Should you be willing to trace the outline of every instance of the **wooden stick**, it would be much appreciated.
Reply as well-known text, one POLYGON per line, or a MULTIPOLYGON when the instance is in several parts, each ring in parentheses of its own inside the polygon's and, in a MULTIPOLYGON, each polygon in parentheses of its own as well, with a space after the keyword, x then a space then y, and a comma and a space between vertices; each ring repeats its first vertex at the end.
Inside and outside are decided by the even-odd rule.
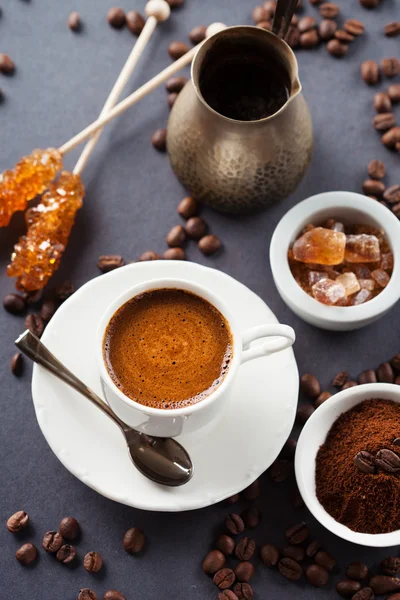
MULTIPOLYGON (((128 82, 130 77, 155 29, 158 22, 168 19, 170 12, 170 8, 168 4, 165 0, 150 0, 145 8, 148 18, 141 33, 136 42, 109 95, 100 114, 99 118, 105 116, 114 107, 122 93, 128 82)), ((74 174, 81 174, 87 163, 102 133, 102 128, 99 128, 87 143, 82 152, 77 162, 73 171, 74 174)))
MULTIPOLYGON (((105 115, 95 121, 59 148, 59 150, 63 155, 65 154, 80 144, 108 123, 131 107, 185 66, 191 62, 195 55, 201 44, 190 50, 183 56, 161 72, 125 99, 118 104, 105 115)), ((207 37, 227 27, 221 23, 213 23, 207 30, 207 37)))

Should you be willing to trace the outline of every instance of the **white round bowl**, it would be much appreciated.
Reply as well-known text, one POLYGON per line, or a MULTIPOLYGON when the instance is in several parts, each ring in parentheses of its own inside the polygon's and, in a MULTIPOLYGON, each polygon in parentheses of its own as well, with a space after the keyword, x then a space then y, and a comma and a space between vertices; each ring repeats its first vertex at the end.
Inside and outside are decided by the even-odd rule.
POLYGON ((327 529, 338 536, 348 541, 361 545, 371 547, 388 547, 400 544, 400 529, 389 533, 375 534, 359 533, 336 521, 322 506, 316 496, 315 481, 315 466, 316 456, 320 447, 324 443, 328 433, 334 423, 339 416, 364 400, 375 398, 388 399, 400 403, 400 386, 392 384, 377 383, 356 386, 340 392, 322 404, 312 415, 305 424, 298 441, 295 458, 295 472, 299 491, 306 505, 315 518, 327 529))
POLYGON ((393 213, 378 202, 363 195, 344 191, 321 193, 306 199, 287 212, 278 224, 271 239, 270 250, 270 260, 273 277, 278 290, 285 303, 302 319, 315 326, 330 330, 350 330, 362 327, 380 318, 396 303, 400 296, 400 223, 393 213), (394 269, 389 284, 378 296, 361 305, 345 307, 326 306, 308 295, 298 284, 291 273, 287 257, 288 250, 306 224, 311 223, 320 223, 329 218, 335 218, 346 223, 374 225, 384 230, 394 256, 394 269))

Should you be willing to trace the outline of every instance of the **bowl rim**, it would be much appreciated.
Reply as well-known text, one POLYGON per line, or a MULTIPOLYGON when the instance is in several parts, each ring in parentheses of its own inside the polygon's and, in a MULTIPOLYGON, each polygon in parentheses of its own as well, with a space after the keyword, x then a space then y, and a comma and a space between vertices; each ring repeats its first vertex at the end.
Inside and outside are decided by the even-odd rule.
POLYGON ((315 458, 320 446, 325 440, 327 435, 333 424, 339 416, 365 400, 375 398, 390 399, 400 404, 400 385, 385 383, 371 383, 352 387, 337 393, 319 407, 311 416, 306 423, 299 437, 295 457, 295 474, 300 493, 307 507, 313 516, 327 529, 339 537, 353 543, 369 547, 388 547, 400 545, 400 529, 389 533, 373 534, 356 532, 335 520, 324 508, 320 503, 315 493, 315 458), (310 474, 310 464, 313 460, 312 480, 310 474))
POLYGON ((274 231, 270 246, 270 260, 273 277, 277 286, 305 316, 313 320, 317 319, 327 324, 343 323, 348 324, 362 322, 384 314, 395 304, 400 297, 400 258, 394 260, 394 268, 389 282, 385 289, 377 296, 368 302, 356 306, 344 307, 326 306, 310 296, 298 285, 291 272, 287 258, 287 251, 291 242, 295 239, 301 228, 313 219, 317 220, 327 218, 328 213, 332 217, 340 216, 340 210, 364 214, 366 219, 375 223, 384 231, 395 257, 400 257, 400 223, 393 213, 376 201, 361 194, 345 191, 332 191, 318 194, 307 198, 290 209, 279 222, 274 231))

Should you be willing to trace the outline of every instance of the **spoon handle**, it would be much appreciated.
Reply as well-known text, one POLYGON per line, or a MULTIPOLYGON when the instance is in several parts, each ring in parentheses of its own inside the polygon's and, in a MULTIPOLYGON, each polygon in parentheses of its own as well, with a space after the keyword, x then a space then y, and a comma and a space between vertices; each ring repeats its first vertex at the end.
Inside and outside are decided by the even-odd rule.
POLYGON ((282 39, 286 36, 290 23, 295 11, 298 1, 299 0, 278 0, 275 11, 272 27, 272 32, 276 35, 282 39))
POLYGON ((20 351, 36 363, 40 365, 80 393, 92 402, 110 418, 124 431, 129 428, 126 424, 118 418, 108 405, 60 362, 35 335, 27 330, 16 340, 15 344, 20 351))

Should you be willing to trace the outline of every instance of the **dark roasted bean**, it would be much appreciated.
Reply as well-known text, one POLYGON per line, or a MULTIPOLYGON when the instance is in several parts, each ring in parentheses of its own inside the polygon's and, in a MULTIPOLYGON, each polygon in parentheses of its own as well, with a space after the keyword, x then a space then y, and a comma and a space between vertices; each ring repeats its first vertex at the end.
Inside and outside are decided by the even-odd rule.
POLYGON ((173 41, 168 47, 168 52, 170 56, 173 60, 176 60, 180 58, 189 51, 189 47, 186 43, 178 41, 173 41))
POLYGON ((38 556, 38 552, 36 546, 30 543, 26 543, 21 546, 16 552, 16 558, 20 564, 25 566, 30 564, 36 560, 38 556))
POLYGON ((385 575, 375 575, 369 580, 369 585, 375 594, 379 595, 383 595, 388 593, 395 592, 400 590, 400 579, 392 577, 385 575))
POLYGON ((380 563, 380 567, 383 573, 387 575, 394 576, 399 574, 400 572, 400 557, 397 557, 389 556, 380 563))
POLYGON ((24 362, 23 361, 23 357, 22 353, 18 352, 13 355, 13 356, 10 363, 10 367, 11 371, 14 376, 19 377, 22 375, 24 362))
POLYGON ((4 53, 0 53, 0 73, 7 75, 10 75, 14 73, 15 69, 15 64, 11 58, 10 57, 10 56, 4 53))
POLYGON ((390 57, 388 58, 383 58, 381 62, 381 66, 383 74, 387 77, 391 78, 397 76, 400 72, 400 60, 395 57, 390 57))
POLYGON ((207 224, 203 218, 195 216, 188 219, 185 226, 185 230, 187 235, 192 239, 198 240, 204 237, 207 231, 207 224))
POLYGON ((166 144, 167 134, 167 130, 164 128, 160 128, 162 129, 157 129, 153 134, 151 138, 151 141, 154 148, 161 152, 165 151, 167 146, 166 144))
POLYGON ((239 560, 243 561, 247 561, 251 559, 255 551, 256 545, 254 539, 247 537, 245 537, 239 540, 235 548, 235 555, 239 560))
POLYGON ((392 109, 392 104, 389 95, 385 92, 379 92, 374 95, 373 101, 373 106, 377 113, 390 113, 392 109))
POLYGON ((76 554, 76 550, 74 546, 67 544, 63 544, 57 552, 56 555, 56 559, 60 562, 64 564, 69 564, 74 561, 76 554))
POLYGON ((393 185, 386 189, 384 194, 383 195, 385 201, 391 204, 395 204, 399 202, 400 202, 400 185, 393 185))
POLYGON ((200 43, 205 39, 207 27, 204 25, 200 25, 196 27, 195 27, 190 31, 189 35, 189 39, 192 43, 192 44, 196 45, 200 43))
POLYGON ((349 377, 349 373, 346 371, 340 371, 334 378, 332 382, 332 385, 336 387, 340 388, 348 381, 349 377))
POLYGON ((332 394, 329 392, 328 391, 324 391, 318 396, 314 403, 314 407, 317 408, 320 406, 330 398, 332 397, 332 394))
POLYGON ((317 26, 317 21, 314 17, 310 16, 306 16, 302 18, 301 18, 298 23, 298 30, 302 33, 309 31, 316 28, 317 26))
POLYGON ((142 551, 145 544, 145 535, 140 529, 136 528, 131 528, 125 532, 123 540, 123 545, 126 552, 133 555, 138 553, 142 551))
POLYGON ((116 590, 109 590, 107 591, 106 591, 103 597, 103 600, 126 600, 126 599, 125 595, 120 592, 116 590))
POLYGON ((330 19, 324 19, 320 22, 319 27, 319 35, 322 40, 329 40, 333 38, 335 33, 337 29, 337 25, 336 22, 330 19))
POLYGON ((160 257, 156 252, 152 251, 147 251, 143 253, 142 253, 139 258, 139 261, 149 261, 156 260, 160 259, 160 257))
POLYGON ((342 580, 337 583, 336 588, 337 593, 342 597, 347 598, 352 598, 361 588, 360 582, 352 580, 342 580))
POLYGON ((243 582, 243 583, 238 582, 234 585, 233 590, 239 600, 251 600, 253 596, 253 591, 251 585, 248 583, 243 582))
POLYGON ((203 561, 202 566, 203 571, 207 574, 212 575, 219 571, 224 567, 225 561, 225 555, 219 550, 211 550, 205 557, 203 561))
POLYGON ((17 533, 27 527, 29 522, 29 518, 28 514, 24 511, 18 511, 8 518, 6 525, 8 530, 12 533, 17 533))
POLYGON ((145 20, 139 12, 135 10, 130 10, 126 15, 126 23, 129 30, 135 35, 139 35, 143 29, 145 24, 145 20))
POLYGON ((216 585, 221 589, 226 589, 232 586, 235 580, 235 573, 231 569, 227 568, 223 568, 215 573, 213 580, 214 584, 216 585))
POLYGON ((309 373, 306 373, 301 376, 300 383, 300 388, 303 394, 309 398, 316 398, 320 394, 321 390, 320 385, 318 381, 315 376, 309 373))
POLYGON ((188 197, 183 198, 179 204, 177 210, 178 214, 182 216, 183 218, 188 219, 196 214, 198 207, 197 202, 192 197, 188 196, 188 197))
POLYGON ((285 535, 290 544, 297 545, 302 544, 309 536, 309 530, 305 523, 299 523, 287 529, 285 535))
POLYGON ((342 390, 344 390, 355 386, 359 384, 355 381, 351 381, 353 380, 349 381, 348 381, 343 385, 342 390))
POLYGON ((107 19, 109 24, 113 27, 119 29, 123 27, 125 25, 126 19, 125 13, 122 8, 114 7, 110 8, 107 14, 107 19))
POLYGON ((399 103, 400 101, 400 84, 391 84, 388 89, 387 92, 389 97, 393 104, 394 103, 399 103))
POLYGON ((319 541, 315 540, 315 541, 310 542, 306 549, 306 556, 309 558, 313 558, 316 554, 321 548, 321 544, 319 541))
POLYGON ((254 567, 252 563, 246 561, 244 562, 240 562, 236 567, 234 571, 237 581, 241 582, 245 582, 247 583, 252 577, 254 573, 254 567))
POLYGON ((301 48, 310 49, 314 48, 318 45, 319 41, 319 37, 318 33, 316 29, 311 30, 304 33, 300 34, 300 40, 299 40, 301 48))
POLYGON ((44 536, 42 542, 42 546, 45 551, 51 553, 55 553, 59 550, 63 543, 62 535, 58 532, 54 531, 48 531, 44 536))
POLYGON ((72 296, 75 291, 75 287, 73 283, 72 282, 67 280, 55 288, 55 296, 57 300, 63 301, 67 300, 70 296, 72 296))
POLYGON ((270 18, 271 14, 269 9, 261 5, 257 6, 253 9, 252 16, 254 23, 257 24, 263 21, 268 21, 270 18))
POLYGON ((362 22, 356 19, 349 19, 345 21, 344 26, 345 31, 349 33, 354 36, 359 36, 363 34, 365 30, 364 26, 362 22))
POLYGON ((185 260, 185 253, 183 249, 179 247, 175 247, 177 248, 170 248, 166 250, 163 254, 163 259, 168 260, 185 260))
POLYGON ((318 565, 313 564, 307 567, 305 573, 306 578, 309 583, 315 587, 322 587, 328 583, 329 576, 328 571, 324 568, 318 565))
POLYGON ((78 521, 73 517, 65 517, 60 521, 59 531, 63 538, 70 541, 75 540, 79 536, 80 532, 80 527, 78 521))
POLYGON ((78 12, 74 11, 75 12, 71 12, 68 18, 67 24, 70 29, 75 32, 79 31, 81 28, 80 16, 78 12))
POLYGON ((24 299, 21 295, 14 293, 10 293, 5 296, 3 300, 3 306, 7 312, 15 315, 19 315, 23 313, 26 308, 26 304, 24 299))
POLYGON ((125 262, 122 256, 118 255, 103 255, 98 258, 97 266, 102 273, 107 273, 118 268, 124 266, 125 262))
POLYGON ((362 190, 363 188, 363 193, 367 195, 372 195, 377 197, 382 195, 385 190, 385 186, 383 182, 378 180, 372 179, 368 179, 363 182, 362 190))
POLYGON ((201 252, 206 255, 211 255, 217 252, 221 248, 222 244, 219 238, 215 235, 211 235, 209 234, 200 239, 198 246, 201 252))
MULTIPOLYGON (((390 363, 386 362, 387 363, 383 363, 378 367, 377 372, 377 377, 379 382, 388 383, 393 383, 394 381, 394 373, 390 363)), ((399 187, 399 193, 400 191, 400 185, 399 187)))
POLYGON ((245 528, 244 523, 242 519, 238 514, 232 513, 226 517, 225 522, 225 526, 228 532, 232 535, 237 535, 243 532, 245 528))
POLYGON ((91 551, 86 554, 84 558, 83 565, 86 571, 91 572, 98 572, 102 568, 103 562, 102 557, 99 552, 91 551))
POLYGON ((295 455, 297 445, 297 441, 293 438, 289 438, 286 442, 282 449, 280 454, 279 457, 284 459, 293 460, 295 455))
POLYGON ((376 375, 375 371, 371 370, 368 370, 363 372, 358 376, 357 380, 359 384, 372 383, 376 383, 377 381, 376 375))
POLYGON ((354 41, 355 37, 355 36, 351 34, 344 30, 340 30, 338 29, 335 33, 334 38, 340 42, 344 44, 348 44, 354 41))
POLYGON ((362 78, 367 84, 371 85, 375 85, 380 79, 379 65, 375 61, 371 60, 365 60, 361 65, 360 69, 362 78))
POLYGON ((277 565, 279 561, 280 557, 279 550, 275 546, 270 544, 265 544, 260 549, 260 555, 261 559, 265 566, 269 567, 273 567, 277 565))
POLYGON ((89 588, 84 588, 80 590, 78 595, 77 600, 97 600, 97 595, 94 591, 89 588))
POLYGON ((346 576, 351 580, 355 580, 360 581, 368 577, 368 567, 364 563, 358 562, 354 562, 349 564, 346 568, 346 576))
POLYGON ((225 534, 220 534, 217 539, 215 545, 217 549, 225 555, 232 555, 235 547, 235 543, 232 537, 229 536, 225 534))
POLYGON ((397 127, 393 127, 382 136, 381 140, 384 145, 390 148, 394 148, 396 146, 400 143, 400 126, 395 126, 397 127))
POLYGON ((282 558, 278 564, 278 568, 280 572, 283 576, 291 581, 295 581, 301 578, 303 573, 302 568, 299 563, 298 563, 292 559, 288 558, 282 558))
POLYGON ((238 600, 238 598, 236 594, 231 590, 229 589, 224 589, 226 590, 222 590, 218 595, 218 600, 238 600))
POLYGON ((175 225, 169 232, 166 237, 166 241, 169 246, 174 248, 182 246, 186 240, 186 235, 185 230, 182 225, 175 225))
POLYGON ((384 32, 387 37, 394 37, 399 35, 400 33, 400 21, 394 21, 387 24, 386 24, 384 28, 384 32))
POLYGON ((328 571, 332 571, 336 564, 336 560, 328 553, 322 550, 321 550, 319 551, 318 551, 314 558, 315 563, 322 567, 328 571))
POLYGON ((315 410, 315 408, 310 404, 302 404, 298 407, 296 415, 296 419, 298 423, 303 424, 308 420, 315 410))
POLYGON ((290 558, 298 562, 304 560, 305 556, 305 549, 299 546, 293 546, 291 545, 284 548, 283 548, 282 552, 282 556, 286 558, 290 558))
POLYGON ((332 2, 326 2, 321 5, 319 10, 322 17, 325 18, 332 19, 337 17, 340 11, 339 6, 335 4, 332 2))
POLYGON ((385 165, 382 161, 374 159, 372 160, 371 160, 368 166, 368 174, 371 178, 376 179, 382 179, 385 175, 386 172, 385 165))

